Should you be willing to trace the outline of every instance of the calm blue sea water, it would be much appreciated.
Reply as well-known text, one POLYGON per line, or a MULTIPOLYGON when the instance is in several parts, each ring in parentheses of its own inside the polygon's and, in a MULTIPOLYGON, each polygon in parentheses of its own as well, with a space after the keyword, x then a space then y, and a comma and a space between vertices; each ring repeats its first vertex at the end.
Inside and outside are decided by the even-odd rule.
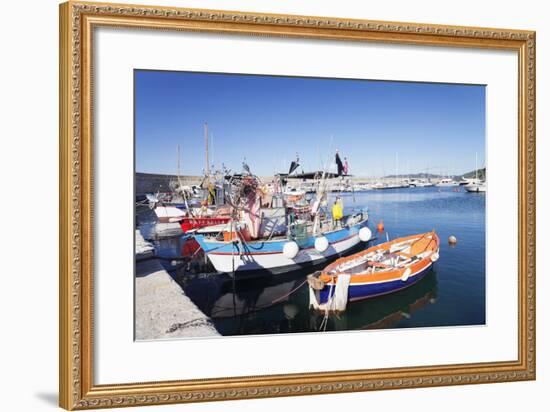
MULTIPOLYGON (((441 239, 440 256, 433 269, 422 281, 407 289, 393 294, 348 304, 346 312, 337 316, 330 315, 326 331, 390 328, 427 327, 461 325, 480 325, 485 323, 485 194, 467 193, 460 189, 433 187, 383 190, 342 195, 347 213, 354 208, 368 208, 371 228, 377 237, 374 243, 435 229, 441 239), (458 240, 456 246, 450 246, 446 240, 453 234, 458 240), (386 231, 378 234, 376 226, 382 220, 386 231)), ((307 332, 319 330, 323 315, 309 309, 309 298, 307 285, 300 286, 312 270, 247 281, 234 281, 226 276, 208 272, 208 268, 196 267, 190 272, 188 268, 176 270, 167 265, 175 279, 181 284, 187 294, 203 312, 210 316, 219 332, 224 335, 307 332)), ((184 243, 183 239, 156 241, 158 253, 164 256, 177 256, 184 243)))

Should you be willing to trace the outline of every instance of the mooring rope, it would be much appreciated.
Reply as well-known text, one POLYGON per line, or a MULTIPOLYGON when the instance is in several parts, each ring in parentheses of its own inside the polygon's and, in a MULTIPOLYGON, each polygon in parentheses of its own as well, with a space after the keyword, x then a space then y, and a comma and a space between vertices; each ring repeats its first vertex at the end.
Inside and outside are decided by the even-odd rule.
POLYGON ((330 285, 329 292, 329 297, 327 298, 327 302, 325 308, 325 313, 323 319, 319 328, 321 330, 326 331, 326 327, 328 326, 328 321, 330 309, 331 305, 332 307, 333 296, 332 291, 335 286, 334 284, 334 280, 333 280, 330 285))
POLYGON ((295 292, 299 289, 307 282, 307 277, 301 284, 296 287, 286 294, 278 298, 271 301, 272 304, 276 303, 285 298, 289 296, 295 292))
MULTIPOLYGON (((271 302, 264 305, 254 307, 255 310, 259 310, 267 308, 273 305, 278 303, 285 298, 291 295, 300 289, 307 281, 307 279, 294 288, 289 292, 277 298, 272 300, 271 302)), ((214 308, 220 309, 217 311, 212 313, 212 316, 213 315, 220 312, 224 310, 231 310, 235 309, 234 307, 230 307, 219 305, 213 305, 213 309, 214 308)))

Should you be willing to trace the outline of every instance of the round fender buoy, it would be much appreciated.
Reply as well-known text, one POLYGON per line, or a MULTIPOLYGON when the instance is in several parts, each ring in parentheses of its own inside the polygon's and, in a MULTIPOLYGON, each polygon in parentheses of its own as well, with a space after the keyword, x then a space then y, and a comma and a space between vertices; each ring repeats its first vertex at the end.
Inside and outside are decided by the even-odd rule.
POLYGON ((412 271, 410 267, 408 267, 404 272, 401 278, 401 279, 403 282, 407 281, 412 271))
POLYGON ((367 227, 362 227, 359 231, 359 237, 361 241, 366 242, 370 240, 372 236, 372 234, 371 230, 367 227))
POLYGON ((455 236, 451 235, 452 236, 449 236, 448 240, 449 244, 453 245, 457 243, 457 238, 455 236))
POLYGON ((439 254, 440 253, 436 252, 432 254, 430 258, 433 261, 431 262, 436 262, 439 258, 439 254))
POLYGON ((315 248, 317 251, 322 253, 328 249, 329 245, 328 239, 324 236, 320 236, 315 239, 315 248))
POLYGON ((299 251, 299 248, 297 243, 293 241, 288 241, 290 242, 285 243, 283 247, 283 255, 287 258, 291 259, 295 258, 299 251))

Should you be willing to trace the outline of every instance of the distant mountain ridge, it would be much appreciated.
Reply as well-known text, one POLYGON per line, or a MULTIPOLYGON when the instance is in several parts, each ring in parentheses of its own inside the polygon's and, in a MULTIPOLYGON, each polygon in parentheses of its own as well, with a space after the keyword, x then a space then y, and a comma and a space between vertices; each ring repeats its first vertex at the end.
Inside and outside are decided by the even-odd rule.
MULTIPOLYGON (((478 174, 478 178, 482 180, 485 180, 486 172, 486 168, 482 168, 477 170, 478 174)), ((467 173, 463 175, 466 178, 475 178, 476 174, 476 171, 474 170, 472 171, 467 173)))
POLYGON ((433 179, 437 178, 438 179, 446 176, 439 175, 435 174, 425 173, 416 173, 414 174, 410 174, 388 175, 383 177, 386 178, 416 178, 433 179))
MULTIPOLYGON (((399 179, 409 178, 432 179, 451 178, 455 180, 460 180, 462 177, 467 178, 475 178, 476 170, 471 171, 460 175, 449 175, 451 176, 435 174, 427 173, 421 173, 392 175, 388 175, 383 177, 388 179, 395 178, 401 178, 399 179)), ((477 170, 478 174, 478 178, 485 181, 486 168, 482 168, 477 170)))

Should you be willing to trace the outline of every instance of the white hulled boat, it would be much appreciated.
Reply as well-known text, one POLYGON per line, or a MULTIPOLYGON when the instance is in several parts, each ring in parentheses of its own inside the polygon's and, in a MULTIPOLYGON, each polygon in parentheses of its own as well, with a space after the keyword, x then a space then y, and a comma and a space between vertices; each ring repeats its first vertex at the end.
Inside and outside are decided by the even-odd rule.
POLYGON ((371 233, 367 226, 368 215, 366 210, 344 215, 343 204, 336 202, 332 210, 339 210, 340 215, 336 217, 327 210, 327 183, 323 175, 315 201, 311 204, 302 198, 292 204, 286 197, 284 204, 277 208, 271 207, 264 209, 260 205, 257 179, 249 175, 241 184, 232 191, 230 202, 233 206, 233 218, 229 223, 196 231, 195 238, 217 271, 228 273, 242 273, 266 272, 276 274, 322 263, 346 253, 362 241, 366 243, 371 237, 371 233))
POLYGON ((473 179, 468 179, 467 178, 468 182, 464 187, 467 192, 474 193, 481 193, 486 192, 486 182, 478 178, 478 160, 477 153, 476 151, 475 178, 473 179))
POLYGON ((450 178, 442 178, 439 182, 435 184, 435 186, 440 187, 448 187, 459 186, 459 183, 450 178))
POLYGON ((464 189, 468 192, 475 193, 486 192, 486 183, 482 181, 477 181, 479 182, 472 182, 464 186, 464 189))

